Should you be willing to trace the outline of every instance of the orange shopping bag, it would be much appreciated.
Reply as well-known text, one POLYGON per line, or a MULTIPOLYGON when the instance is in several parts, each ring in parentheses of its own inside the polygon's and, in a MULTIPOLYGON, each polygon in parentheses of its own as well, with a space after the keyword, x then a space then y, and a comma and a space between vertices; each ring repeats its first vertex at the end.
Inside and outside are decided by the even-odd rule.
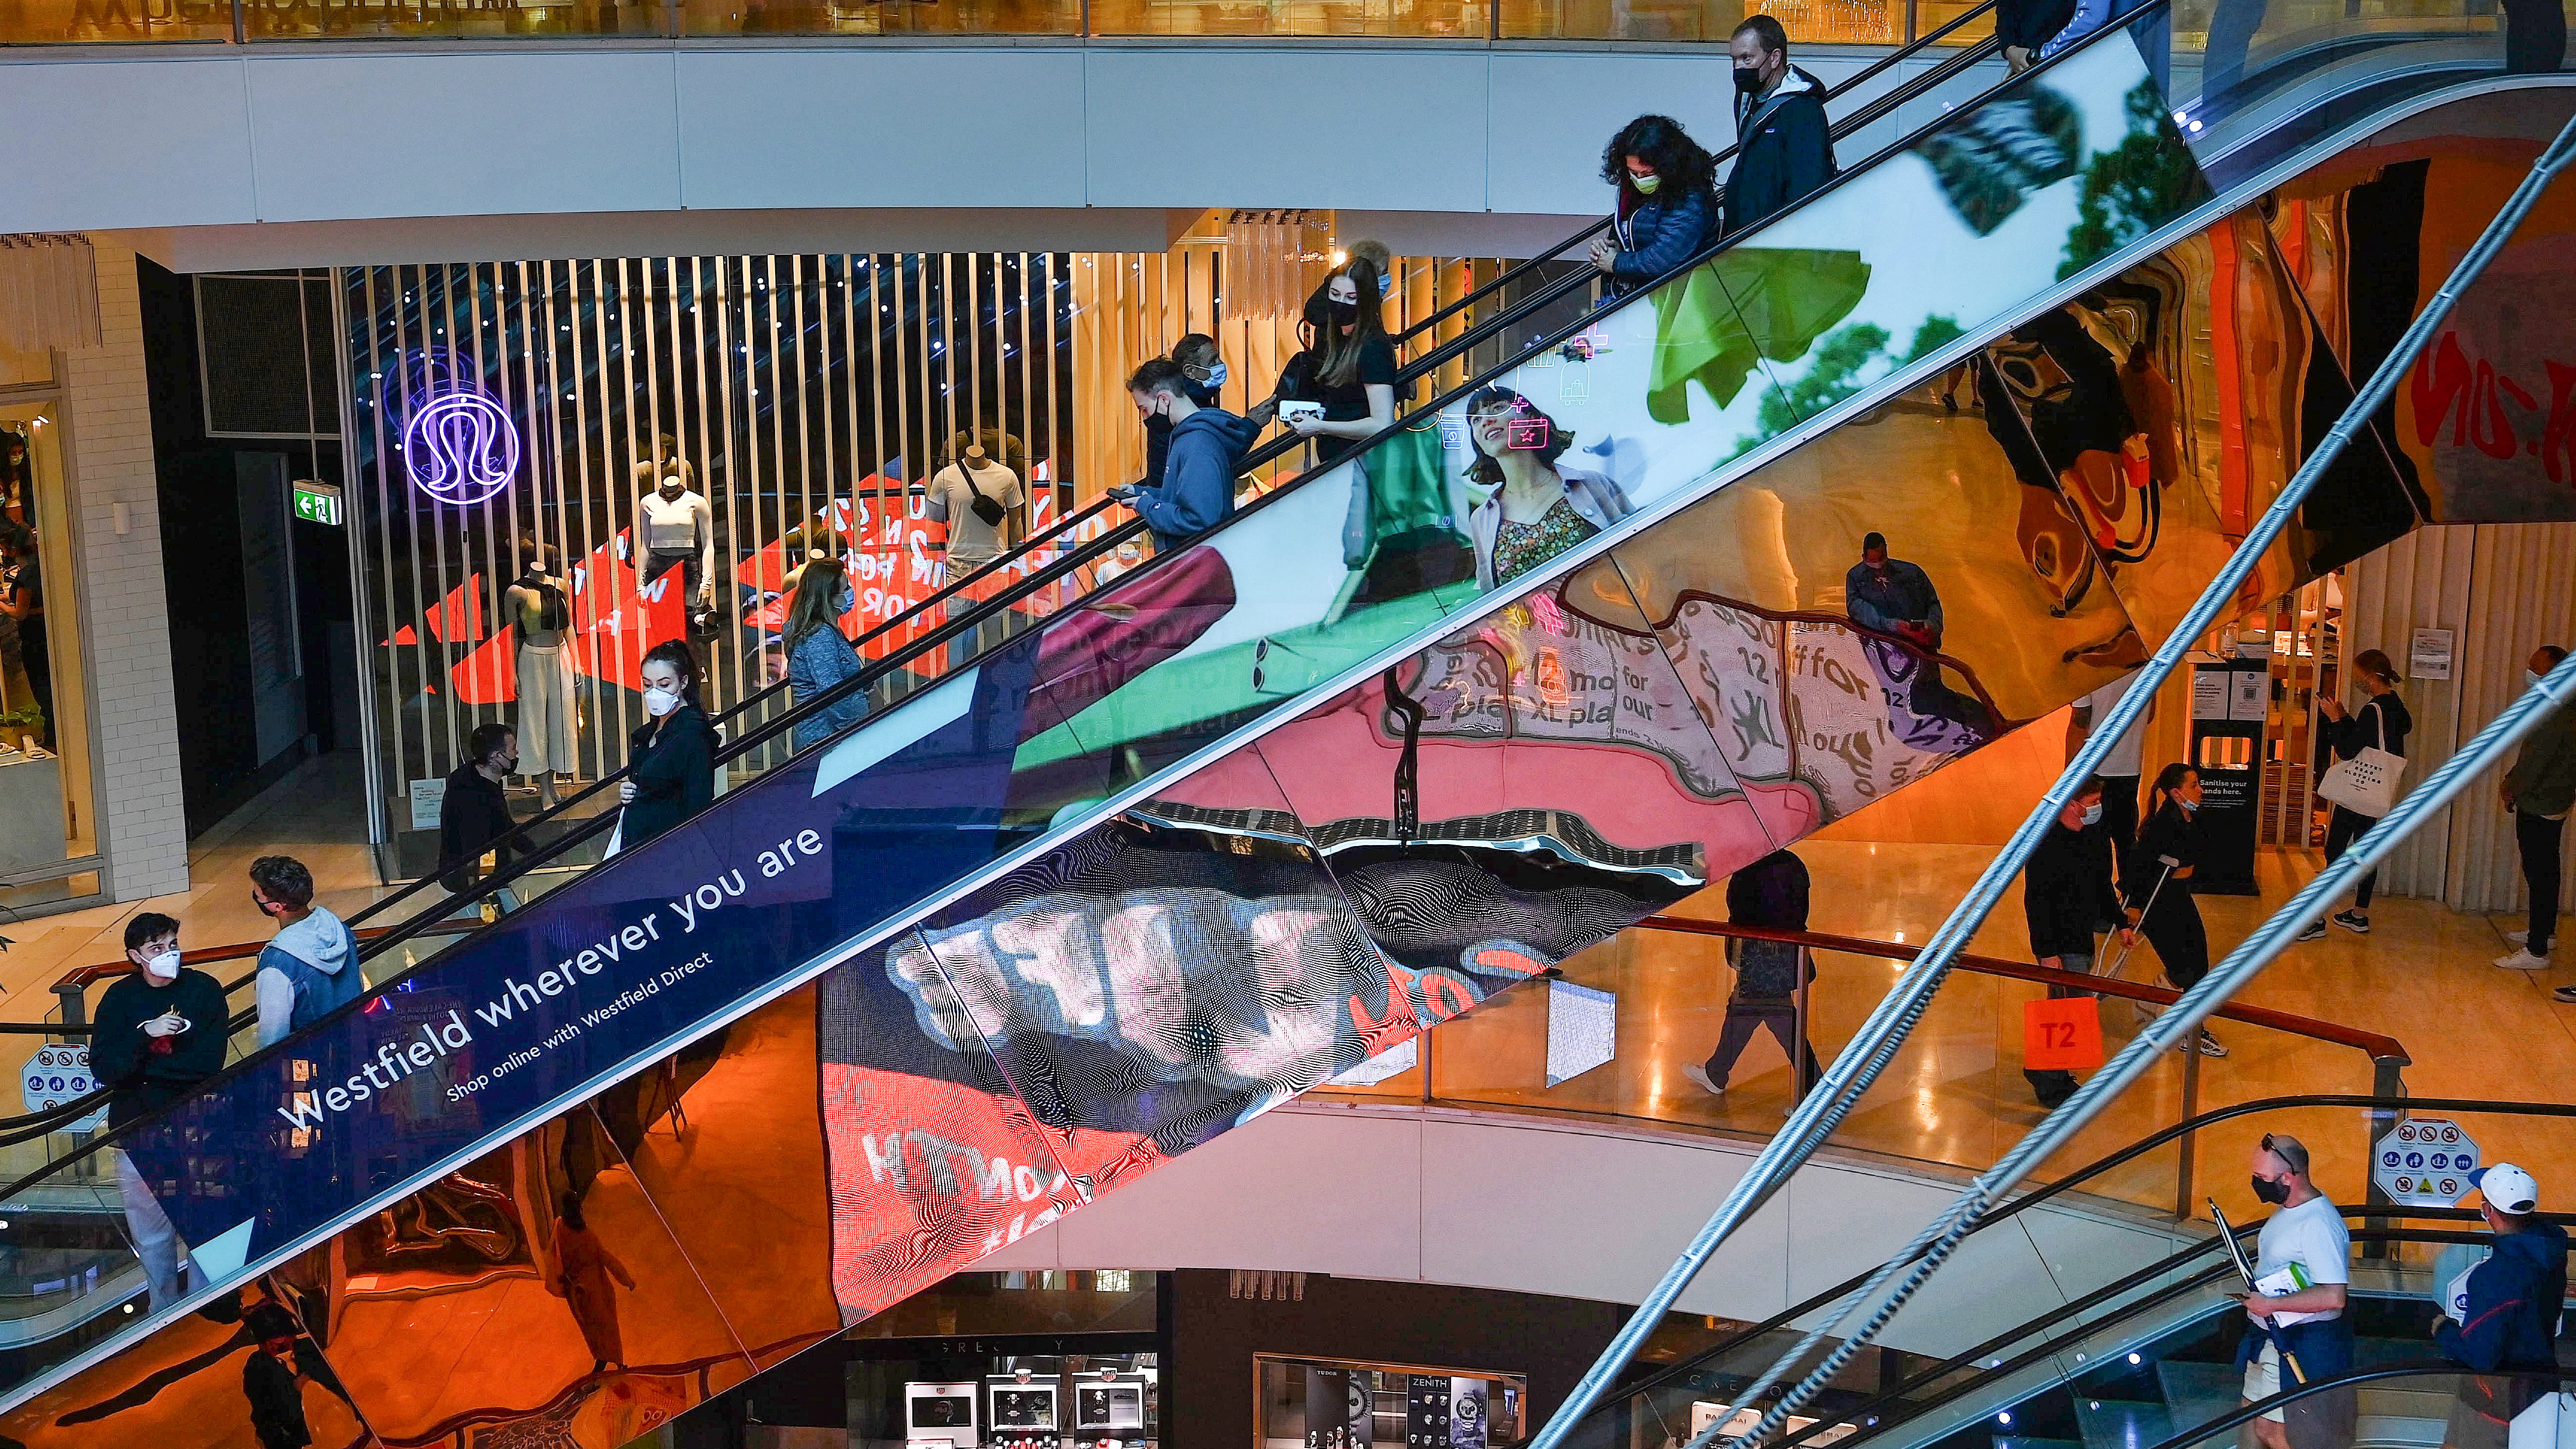
POLYGON ((2097 1005, 2092 998, 2036 999, 2025 1003, 2024 1065, 2027 1070, 2088 1070, 2101 1066, 2105 1056, 2097 1005))

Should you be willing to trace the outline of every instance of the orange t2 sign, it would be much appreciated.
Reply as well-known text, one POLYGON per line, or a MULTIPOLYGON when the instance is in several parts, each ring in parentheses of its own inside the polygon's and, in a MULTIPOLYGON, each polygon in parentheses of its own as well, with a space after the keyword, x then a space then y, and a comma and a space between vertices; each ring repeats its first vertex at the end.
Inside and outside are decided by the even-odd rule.
POLYGON ((2033 1000, 2025 1003, 2025 1068, 2031 1070, 2087 1070, 2100 1067, 2105 1057, 2097 1006, 2091 998, 2033 1000))

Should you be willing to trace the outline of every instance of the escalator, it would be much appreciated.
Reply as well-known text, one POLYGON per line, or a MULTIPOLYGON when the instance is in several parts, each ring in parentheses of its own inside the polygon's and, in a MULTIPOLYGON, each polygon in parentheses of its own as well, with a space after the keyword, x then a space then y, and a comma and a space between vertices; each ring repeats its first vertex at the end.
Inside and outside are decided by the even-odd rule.
MULTIPOLYGON (((1985 1284, 1955 1284, 1943 1307, 1911 1306, 1772 1442, 1781 1449, 1839 1444, 1886 1449, 2174 1449, 2235 1443, 2244 1376, 2234 1358, 2245 1332, 2241 1280, 2218 1234, 2204 1220, 2183 1247, 2138 1264, 2048 1255, 2051 1282, 2038 1292, 1960 1310, 1985 1284), (1990 1332, 1981 1326, 2003 1309, 2040 1311, 1990 1332)), ((2472 1208, 2398 1207, 2368 1187, 2341 1209, 2354 1249, 2349 1275, 2355 1363, 2340 1383, 2359 1419, 2344 1441, 2393 1449, 2433 1449, 2443 1443, 2461 1375, 2431 1344, 2432 1321, 2491 1239, 2472 1208)), ((2264 1129, 2296 1119, 2303 1132, 2335 1120, 2333 1137, 2311 1137, 2320 1170, 2359 1185, 2372 1145, 2410 1111, 2445 1114, 2476 1135, 2517 1139, 2522 1153, 2546 1161, 2576 1125, 2576 1109, 2563 1104, 2299 1096, 2255 1101, 2189 1118, 2014 1200, 1976 1231, 2008 1240, 2029 1232, 2044 1209, 2080 1207, 2114 1177, 2200 1136, 2250 1150, 2264 1129)), ((1719 1424, 1730 1437, 1760 1417, 1737 1398, 1825 1309, 1864 1281, 1855 1276, 1759 1324, 1735 1327, 1638 1369, 1563 1442, 1589 1449, 1675 1449, 1719 1424)), ((2216 1189, 2250 1258, 2264 1209, 2239 1185, 2216 1189)), ((2015 1277, 2010 1247, 1986 1266, 1988 1278, 2015 1277)), ((2332 1392, 2338 1381, 2319 1374, 2314 1390, 2332 1392)), ((2285 1399, 2298 1399, 2296 1376, 2287 1376, 2285 1399)), ((1829 1339, 1800 1370, 1832 1351, 1829 1339)))
MULTIPOLYGON (((185 1309, 13 1366, 11 1436, 156 1382, 285 1314, 313 1346, 304 1397, 316 1423, 405 1443, 535 1420, 578 1442, 613 1443, 1505 989, 1625 925, 2118 675, 2141 658, 2228 546, 2228 520, 2288 475, 2307 419, 2334 417, 2350 389, 2245 195, 2212 196, 2128 32, 2110 30, 1908 140, 1700 267, 1549 335, 1512 366, 1442 395, 1345 464, 1319 471, 652 841, 421 963, 352 1012, 243 1063, 116 1139, 194 1253, 185 1309), (1473 543, 1464 474, 1526 479, 1531 458, 1618 500, 1588 538, 1559 519, 1473 543), (1930 608, 1872 569, 1863 542, 1941 571, 1930 608), (2201 407, 2269 442, 2215 446, 2204 491, 2195 462, 2201 407), (1958 415, 1918 394, 1991 343, 1958 415), (2197 344, 2214 316, 2241 349, 2214 369, 2197 344), (1893 247, 1868 219, 1922 217, 1893 247), (652 1305, 619 1317, 613 1279, 652 1305)), ((2262 577, 2268 598, 2410 529, 2421 516, 2388 456, 2359 451, 2262 577)), ((13 1186, 6 1200, 105 1171, 97 1145, 13 1186)))

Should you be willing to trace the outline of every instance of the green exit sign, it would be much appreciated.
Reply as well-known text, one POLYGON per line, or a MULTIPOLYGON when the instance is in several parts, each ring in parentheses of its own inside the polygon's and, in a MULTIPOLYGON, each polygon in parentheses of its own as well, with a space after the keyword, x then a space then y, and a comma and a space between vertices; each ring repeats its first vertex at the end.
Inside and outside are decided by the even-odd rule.
POLYGON ((292 512, 297 519, 338 527, 343 521, 342 491, 339 487, 312 480, 298 479, 292 484, 292 512))

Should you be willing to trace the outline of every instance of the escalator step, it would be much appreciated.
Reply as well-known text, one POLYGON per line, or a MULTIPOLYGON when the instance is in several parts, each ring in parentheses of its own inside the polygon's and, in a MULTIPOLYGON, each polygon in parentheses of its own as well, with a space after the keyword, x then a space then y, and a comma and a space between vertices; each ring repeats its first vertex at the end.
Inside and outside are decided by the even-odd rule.
POLYGON ((2166 1405, 2125 1400, 2077 1398, 2074 1402, 2086 1449, 2149 1449, 2170 1437, 2173 1431, 2172 1415, 2166 1405))
MULTIPOLYGON (((2157 1377, 2164 1392, 2171 1421, 2178 1431, 2214 1421, 2236 1407, 2241 1399, 2242 1374, 2228 1365, 2167 1359, 2157 1363, 2157 1377)), ((2222 1444, 2234 1441, 2233 1431, 2215 1437, 2222 1444)))
POLYGON ((2365 1413, 2358 1416, 2353 1443, 2356 1449, 2435 1449, 2444 1442, 2447 1418, 2365 1413))

